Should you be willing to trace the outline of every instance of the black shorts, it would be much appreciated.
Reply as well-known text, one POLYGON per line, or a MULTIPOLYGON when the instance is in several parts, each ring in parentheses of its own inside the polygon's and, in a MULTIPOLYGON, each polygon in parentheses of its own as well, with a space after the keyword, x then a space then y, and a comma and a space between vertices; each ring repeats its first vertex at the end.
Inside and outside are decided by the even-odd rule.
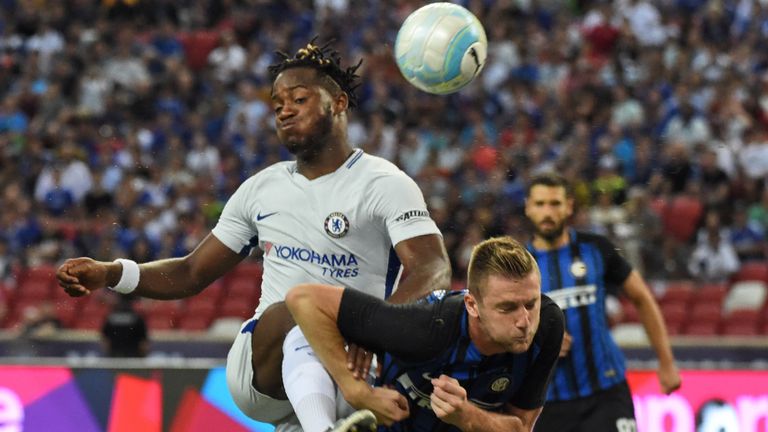
POLYGON ((591 396, 570 401, 556 402, 547 402, 534 428, 534 432, 636 432, 636 425, 634 414, 634 406, 628 384, 624 382, 591 396))

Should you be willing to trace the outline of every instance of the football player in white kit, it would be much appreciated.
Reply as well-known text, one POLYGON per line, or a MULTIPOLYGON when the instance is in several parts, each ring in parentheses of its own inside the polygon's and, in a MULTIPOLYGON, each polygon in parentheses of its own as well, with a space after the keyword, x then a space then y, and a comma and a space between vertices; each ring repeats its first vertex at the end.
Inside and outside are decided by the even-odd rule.
MULTIPOLYGON (((291 57, 285 55, 283 61, 269 68, 273 79, 272 100, 278 137, 297 160, 275 164, 248 178, 230 198, 214 230, 187 256, 138 264, 130 260, 98 261, 85 257, 66 260, 57 271, 58 284, 72 296, 81 296, 106 286, 115 291, 159 299, 178 299, 195 295, 237 265, 256 245, 263 250, 264 270, 260 303, 253 317, 244 323, 228 355, 226 370, 227 382, 236 405, 251 418, 276 424, 278 431, 299 430, 298 422, 306 432, 351 430, 355 424, 367 424, 365 415, 336 423, 335 386, 292 320, 283 302, 286 292, 295 285, 308 282, 331 284, 357 289, 395 303, 405 303, 439 289, 449 289, 451 270, 440 233, 427 211, 423 197, 415 182, 390 162, 350 147, 347 138, 347 110, 355 105, 356 67, 342 68, 336 51, 310 43, 291 57)), ((378 387, 379 397, 398 397, 394 391, 378 387)), ((375 413, 384 424, 397 420, 386 413, 375 413)), ((352 363, 365 356, 352 347, 350 357, 352 363)))

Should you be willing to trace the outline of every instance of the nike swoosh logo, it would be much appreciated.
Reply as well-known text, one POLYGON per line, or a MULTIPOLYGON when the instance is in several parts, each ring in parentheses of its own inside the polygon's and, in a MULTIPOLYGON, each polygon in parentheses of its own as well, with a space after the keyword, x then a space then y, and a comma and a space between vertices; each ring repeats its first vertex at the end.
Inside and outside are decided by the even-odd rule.
POLYGON ((266 214, 262 215, 260 212, 257 216, 257 221, 260 221, 278 213, 279 212, 273 212, 271 213, 266 214))

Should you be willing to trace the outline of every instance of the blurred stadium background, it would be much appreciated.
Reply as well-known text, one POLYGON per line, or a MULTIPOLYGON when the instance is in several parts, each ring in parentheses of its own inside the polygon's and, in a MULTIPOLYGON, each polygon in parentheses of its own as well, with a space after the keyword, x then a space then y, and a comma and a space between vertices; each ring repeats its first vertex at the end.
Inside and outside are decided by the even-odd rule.
POLYGON ((611 305, 614 332, 634 370, 632 377, 641 431, 694 431, 695 414, 709 401, 720 400, 735 413, 742 431, 768 431, 768 241, 768 2, 761 0, 459 0, 479 17, 489 36, 489 60, 480 78, 461 93, 442 98, 419 92, 402 79, 391 57, 397 27, 423 0, 102 0, 1 0, 0 11, 0 405, 6 424, 30 430, 262 430, 236 415, 224 389, 220 369, 237 326, 258 303, 261 269, 257 255, 195 298, 171 302, 141 300, 136 306, 146 319, 151 340, 149 357, 137 360, 105 359, 99 332, 114 300, 106 291, 81 300, 70 299, 54 284, 53 269, 65 258, 84 255, 106 260, 127 256, 137 261, 184 255, 212 228, 224 203, 240 182, 266 165, 291 157, 278 143, 272 127, 266 66, 275 60, 275 50, 292 52, 316 35, 335 39, 345 61, 363 60, 360 108, 351 116, 350 139, 357 146, 395 162, 418 182, 444 236, 456 277, 464 274, 471 246, 484 237, 504 233, 525 239, 527 228, 521 208, 527 178, 540 170, 557 169, 575 184, 578 209, 574 225, 608 235, 651 283, 673 337, 674 350, 685 372, 683 391, 667 399, 657 394, 650 353, 633 308, 619 297, 611 305))

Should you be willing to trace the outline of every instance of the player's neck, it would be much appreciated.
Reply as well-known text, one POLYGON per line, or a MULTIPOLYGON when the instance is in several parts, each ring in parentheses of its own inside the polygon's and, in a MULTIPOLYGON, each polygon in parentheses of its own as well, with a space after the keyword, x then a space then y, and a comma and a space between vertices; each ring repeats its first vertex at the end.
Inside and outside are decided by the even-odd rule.
POLYGON ((491 340, 483 330, 480 325, 479 318, 470 315, 468 318, 468 331, 471 341, 482 355, 488 356, 505 352, 504 348, 491 340))
POLYGON ((323 147, 323 150, 315 154, 306 156, 297 156, 297 172, 310 180, 312 180, 331 173, 337 170, 349 157, 353 151, 350 145, 345 141, 340 141, 340 144, 335 145, 330 144, 323 147))
POLYGON ((569 229, 566 227, 561 234, 557 237, 553 239, 549 239, 539 235, 535 234, 532 243, 534 248, 538 250, 553 250, 558 249, 565 246, 569 243, 570 238, 569 233, 569 229))

